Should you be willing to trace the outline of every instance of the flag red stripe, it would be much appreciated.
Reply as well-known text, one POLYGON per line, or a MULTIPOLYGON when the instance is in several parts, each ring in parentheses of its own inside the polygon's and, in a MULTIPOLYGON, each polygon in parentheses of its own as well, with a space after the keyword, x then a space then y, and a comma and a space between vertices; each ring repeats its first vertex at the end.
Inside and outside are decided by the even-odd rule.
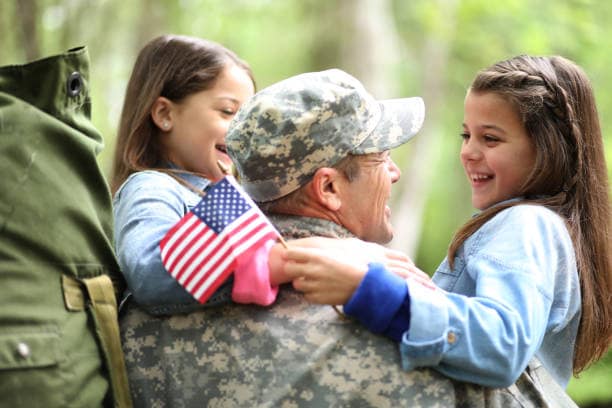
POLYGON ((270 238, 270 234, 272 237, 276 237, 276 232, 270 229, 268 224, 260 220, 256 220, 260 223, 254 227, 250 232, 239 240, 233 243, 236 252, 239 254, 246 252, 247 248, 241 250, 240 247, 243 244, 249 241, 259 233, 267 229, 269 233, 258 238, 254 241, 249 244, 249 247, 256 247, 260 243, 270 238))
MULTIPOLYGON (((205 294, 199 295, 197 294, 207 285, 213 285, 220 280, 219 284, 225 280, 226 272, 219 272, 223 266, 222 264, 225 260, 226 256, 225 253, 215 264, 207 268, 208 269, 204 276, 203 276, 193 283, 193 288, 190 288, 191 293, 198 298, 206 298, 205 294), (216 274, 225 276, 223 278, 216 274)), ((252 233, 245 237, 246 240, 263 230, 268 229, 268 232, 259 237, 244 250, 237 252, 235 246, 228 245, 226 249, 231 253, 227 256, 235 255, 233 258, 237 259, 241 255, 249 249, 253 248, 268 239, 275 239, 278 235, 275 230, 270 230, 268 227, 268 225, 260 225, 252 233)), ((205 265, 200 265, 197 267, 201 270, 205 265)), ((210 288, 206 288, 204 293, 209 292, 210 288)), ((236 263, 232 260, 232 266, 236 263)))
POLYGON ((195 216, 192 212, 188 212, 182 219, 169 230, 163 238, 160 244, 161 247, 165 247, 169 241, 173 239, 173 237, 177 230, 179 230, 183 224, 187 222, 195 216))
MULTIPOLYGON (((235 262, 233 262, 224 270, 226 271, 221 272, 218 279, 214 280, 212 284, 202 294, 198 296, 196 294, 196 299, 201 303, 203 303, 213 295, 218 288, 227 278, 232 273, 235 268, 235 262)), ((199 288, 193 291, 194 296, 199 288)))
MULTIPOLYGON (((222 265, 227 259, 229 254, 231 257, 231 247, 225 247, 226 250, 222 256, 213 265, 208 268, 206 274, 197 280, 192 284, 191 293, 195 295, 198 299, 204 297, 203 295, 197 296, 199 291, 202 286, 207 285, 211 286, 215 285, 218 287, 235 268, 236 263, 235 261, 235 257, 232 257, 231 261, 224 266, 222 265), (213 275, 214 279, 211 279, 211 275, 213 275)), ((209 290, 208 288, 205 292, 209 290)))
POLYGON ((224 217, 214 218, 226 211, 223 205, 216 207, 217 196, 221 198, 220 204, 228 197, 232 200, 238 200, 238 205, 245 205, 248 210, 222 227, 221 233, 217 234, 207 224, 208 216, 202 219, 191 211, 178 223, 169 230, 160 243, 163 265, 180 284, 199 301, 203 303, 216 291, 232 272, 241 256, 259 247, 267 240, 277 238, 279 234, 248 196, 244 193, 232 178, 228 176, 212 187, 199 205, 198 211, 202 210, 204 205, 215 203, 212 208, 213 214, 212 222, 223 222, 224 217))
MULTIPOLYGON (((199 224, 198 222, 194 222, 194 218, 197 218, 193 213, 189 212, 180 222, 173 226, 170 230, 164 237, 160 243, 160 247, 163 253, 170 253, 175 251, 177 246, 181 244, 181 240, 176 237, 183 225, 192 222, 194 223, 192 225, 189 229, 190 231, 197 227, 199 224)), ((168 255, 164 259, 165 262, 169 257, 168 255)))
POLYGON ((186 259, 182 258, 183 262, 180 266, 178 265, 174 266, 175 272, 173 273, 182 284, 183 275, 191 266, 197 257, 200 257, 201 251, 208 247, 215 238, 216 234, 208 226, 204 225, 202 232, 191 241, 188 245, 189 249, 193 252, 190 257, 186 259))
MULTIPOLYGON (((211 274, 215 280, 216 278, 216 274, 221 273, 217 271, 219 264, 223 262, 228 253, 232 254, 233 248, 229 240, 234 232, 240 228, 225 229, 218 237, 218 241, 211 251, 209 256, 205 257, 197 266, 194 271, 193 276, 195 276, 199 273, 204 275, 197 278, 195 283, 199 287, 211 277, 211 274), (209 264, 216 256, 216 259, 212 265, 209 264)), ((185 282, 185 287, 188 287, 191 293, 197 293, 195 289, 191 288, 189 284, 185 282)), ((241 223, 236 225, 238 227, 243 225, 246 223, 241 223)), ((240 254, 234 254, 233 253, 235 259, 240 254)), ((248 216, 245 221, 251 219, 252 217, 248 216)))
POLYGON ((167 265, 167 269, 171 270, 175 269, 177 265, 184 257, 191 248, 194 242, 201 238, 205 234, 207 229, 206 225, 197 220, 197 221, 175 240, 174 245, 167 250, 166 257, 163 258, 163 262, 167 265), (203 230, 192 237, 189 236, 198 228, 203 230), (179 248, 182 244, 183 248, 179 248))
POLYGON ((203 250, 197 254, 197 255, 189 264, 185 266, 186 269, 184 279, 181 283, 191 292, 191 287, 189 283, 192 279, 196 278, 197 281, 210 274, 210 262, 220 257, 225 256, 227 252, 226 247, 226 236, 222 234, 216 235, 212 230, 211 239, 203 250))
MULTIPOLYGON (((235 231, 239 230, 243 230, 251 224, 259 229, 261 227, 255 224, 258 222, 261 223, 261 218, 255 213, 249 215, 241 222, 236 224, 235 228, 228 228, 224 230, 217 246, 214 250, 219 256, 213 265, 207 265, 211 260, 212 256, 204 259, 198 264, 190 278, 182 284, 188 287, 191 293, 196 294, 201 287, 212 277, 212 280, 219 279, 216 275, 222 273, 218 269, 228 253, 233 253, 235 259, 242 254, 236 252, 236 245, 229 241, 235 236, 235 231), (195 283, 190 283, 195 275, 197 275, 199 271, 203 271, 203 275, 196 279, 195 283), (198 288, 192 287, 194 284, 198 288)), ((252 235, 251 232, 237 242, 242 242, 252 235)))
POLYGON ((225 242, 221 242, 211 253, 211 256, 206 257, 197 264, 188 278, 182 284, 189 289, 191 293, 195 293, 192 286, 198 283, 207 280, 209 276, 215 272, 214 267, 224 260, 228 253, 231 253, 231 247, 225 245, 225 242), (210 264, 213 254, 218 256, 218 258, 212 266, 210 264), (195 279, 194 283, 191 281, 195 279))

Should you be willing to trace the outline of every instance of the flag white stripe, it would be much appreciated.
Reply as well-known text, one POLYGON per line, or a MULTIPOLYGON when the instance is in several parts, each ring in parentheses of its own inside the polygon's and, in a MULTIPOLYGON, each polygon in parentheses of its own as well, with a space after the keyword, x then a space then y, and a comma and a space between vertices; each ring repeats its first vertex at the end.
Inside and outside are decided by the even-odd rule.
POLYGON ((168 259, 165 263, 171 269, 181 269, 181 263, 188 259, 191 253, 193 253, 191 247, 195 241, 197 241, 199 236, 206 230, 206 224, 199 223, 188 235, 180 237, 181 241, 179 245, 170 253, 168 259), (180 259, 176 259, 186 247, 188 249, 187 253, 180 259), (174 264, 178 261, 178 264, 174 264))
POLYGON ((218 277, 223 274, 223 272, 227 270, 229 266, 236 258, 231 251, 228 255, 224 260, 221 265, 218 266, 212 273, 204 282, 194 295, 197 299, 213 284, 217 281, 218 277))
MULTIPOLYGON (((201 274, 205 273, 205 269, 203 267, 198 271, 195 270, 202 262, 210 258, 218 258, 220 255, 219 247, 221 249, 224 243, 222 235, 217 235, 202 251, 186 268, 179 282, 183 284, 192 274, 196 273, 193 279, 186 288, 191 292, 195 281, 201 278, 201 274)), ((212 231, 214 235, 214 231, 212 231)))
MULTIPOLYGON (((234 236, 234 231, 245 223, 251 214, 251 210, 249 210, 232 222, 229 226, 222 230, 220 234, 214 239, 210 246, 206 248, 200 256, 194 260, 190 266, 189 271, 185 275, 191 275, 198 266, 203 260, 208 259, 207 262, 199 269, 191 282, 186 286, 187 290, 191 292, 196 284, 196 282, 201 280, 203 275, 207 275, 210 267, 215 264, 225 251, 223 247, 230 244, 227 237, 229 235, 230 241, 234 236), (208 258, 209 254, 213 251, 217 251, 209 258, 208 258)), ((236 235, 242 233, 239 231, 236 235)))
POLYGON ((231 176, 227 176, 216 191, 210 191, 208 196, 214 201, 208 201, 207 207, 216 214, 222 214, 225 210, 222 205, 217 211, 216 199, 224 201, 237 193, 241 202, 239 206, 246 205, 248 210, 226 225, 222 225, 221 233, 217 234, 207 223, 192 212, 189 213, 189 219, 184 219, 184 223, 168 237, 161 249, 162 262, 171 275, 197 299, 202 302, 208 298, 216 286, 232 271, 236 260, 246 251, 261 244, 266 237, 271 235, 280 236, 278 232, 248 195, 244 194, 241 188, 231 176))
POLYGON ((236 247, 235 250, 236 253, 240 254, 244 252, 260 240, 266 235, 274 231, 264 226, 263 228, 247 240, 236 247))
MULTIPOLYGON (((268 234, 276 230, 269 228, 263 228, 251 237, 247 237, 243 242, 233 242, 240 244, 237 246, 231 245, 230 249, 230 253, 227 258, 223 263, 213 270, 209 271, 209 275, 205 277, 204 283, 202 285, 194 295, 197 298, 210 287, 227 268, 227 264, 235 259, 246 250, 263 237, 268 234)), ((261 219, 257 218, 248 225, 251 231, 256 227, 262 224, 261 219)), ((209 263, 202 268, 202 270, 210 269, 209 263)), ((233 235, 229 238, 233 241, 237 241, 239 240, 233 239, 236 235, 233 235)), ((199 281, 202 279, 197 278, 193 281, 199 281)), ((193 287, 197 286, 197 283, 194 283, 193 287)))
MULTIPOLYGON (((263 228, 251 237, 246 237, 244 242, 237 242, 241 245, 235 246, 231 245, 226 248, 230 250, 230 255, 227 256, 228 260, 224 262, 216 268, 208 272, 208 276, 206 276, 202 285, 195 293, 196 298, 200 297, 219 277, 227 269, 227 265, 242 254, 246 250, 266 235, 274 231, 273 229, 267 228, 263 228)), ((262 225, 261 220, 257 218, 250 223, 248 227, 262 225)), ((201 269, 202 272, 211 267, 210 262, 201 269)), ((195 278, 194 281, 200 282, 201 278, 195 278)), ((193 283, 193 287, 197 286, 197 283, 193 283)), ((254 228, 250 228, 252 231, 254 228)))
POLYGON ((166 243, 161 253, 162 259, 166 259, 168 251, 172 248, 176 241, 180 239, 184 235, 185 231, 189 229, 193 224, 199 221, 197 217, 191 213, 189 215, 189 219, 176 231, 173 234, 170 238, 166 243))
MULTIPOLYGON (((203 235, 197 237, 188 243, 191 247, 187 252, 173 268, 173 276, 177 276, 182 274, 184 269, 189 267, 192 263, 188 263, 190 258, 202 248, 214 233, 215 232, 211 230, 204 224, 202 224, 202 228, 204 231, 203 235)), ((184 281, 182 276, 179 281, 184 281)))
POLYGON ((221 264, 231 262, 235 259, 235 255, 232 253, 231 248, 227 243, 223 243, 212 257, 206 260, 205 264, 198 270, 193 280, 189 283, 187 287, 189 291, 193 291, 198 284, 203 281, 213 281, 217 279, 222 270, 219 265, 215 269, 211 268, 222 258, 221 264))
MULTIPOLYGON (((234 247, 236 247, 236 244, 243 240, 245 236, 249 234, 261 224, 261 220, 257 217, 250 221, 246 220, 242 221, 245 223, 242 225, 238 225, 232 229, 234 230, 242 228, 232 235, 230 230, 226 235, 230 235, 228 238, 228 242, 234 247)), ((249 218, 256 213, 249 210, 249 218)), ((237 252, 238 254, 242 252, 237 252)))

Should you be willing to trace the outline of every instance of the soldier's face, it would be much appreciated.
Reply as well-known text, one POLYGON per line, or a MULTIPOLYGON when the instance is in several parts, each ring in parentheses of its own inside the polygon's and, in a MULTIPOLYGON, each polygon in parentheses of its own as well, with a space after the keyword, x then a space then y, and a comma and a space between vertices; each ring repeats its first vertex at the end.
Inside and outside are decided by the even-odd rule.
POLYGON ((248 74, 241 68, 234 65, 228 65, 220 74, 212 88, 193 94, 178 104, 172 104, 171 115, 172 126, 171 131, 162 136, 162 142, 168 156, 173 163, 183 169, 203 174, 212 180, 219 180, 223 175, 217 164, 217 159, 229 167, 231 160, 226 152, 225 137, 231 120, 245 100, 254 94, 254 86, 248 74))
POLYGON ((393 229, 390 221, 391 211, 388 204, 391 194, 391 185, 399 180, 401 173, 388 151, 378 154, 365 155, 360 161, 360 169, 358 177, 344 186, 341 209, 343 225, 361 239, 381 244, 388 243, 393 237, 393 229))

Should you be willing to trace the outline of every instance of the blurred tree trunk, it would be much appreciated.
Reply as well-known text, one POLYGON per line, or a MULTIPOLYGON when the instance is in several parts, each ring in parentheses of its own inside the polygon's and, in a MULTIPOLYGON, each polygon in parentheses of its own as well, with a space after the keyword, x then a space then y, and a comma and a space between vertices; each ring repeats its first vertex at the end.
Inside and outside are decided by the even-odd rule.
POLYGON ((171 10, 173 2, 160 2, 156 0, 141 0, 140 5, 140 10, 147 10, 147 12, 142 14, 135 25, 134 40, 134 55, 137 55, 143 46, 155 37, 163 32, 168 25, 166 21, 175 15, 169 11, 171 10))
POLYGON ((38 5, 36 0, 21 0, 15 2, 15 17, 16 23, 14 27, 19 29, 20 33, 20 39, 22 44, 26 60, 31 61, 40 58, 40 45, 38 39, 37 27, 38 11, 38 5))
POLYGON ((316 21, 310 44, 311 66, 304 70, 318 70, 339 67, 359 79, 372 94, 379 98, 387 97, 394 88, 395 82, 389 74, 394 65, 398 60, 398 46, 399 40, 390 10, 392 0, 334 0, 330 1, 308 0, 303 2, 303 12, 309 19, 316 21))
POLYGON ((437 150, 443 131, 443 115, 441 111, 445 101, 447 70, 449 63, 450 43, 454 35, 456 20, 457 0, 437 0, 437 7, 439 14, 438 21, 444 21, 443 25, 438 26, 439 32, 427 32, 425 37, 421 57, 416 60, 423 68, 422 96, 426 106, 425 122, 422 130, 411 142, 410 156, 402 170, 402 174, 392 205, 392 222, 395 234, 391 246, 406 253, 414 258, 418 247, 423 221, 423 216, 430 186, 439 167, 438 163, 439 155, 437 150))
MULTIPOLYGON (((420 88, 426 104, 426 121, 420 135, 410 142, 409 156, 402 170, 403 176, 394 188, 392 210, 395 236, 391 246, 415 257, 422 226, 422 220, 429 188, 436 168, 437 154, 436 147, 439 142, 442 117, 438 107, 443 106, 445 88, 446 68, 448 64, 450 43, 454 29, 457 0, 439 0, 431 6, 439 8, 440 20, 445 22, 442 26, 438 26, 439 32, 430 32, 424 40, 421 57, 415 59, 415 63, 422 65, 423 78, 420 88)), ((398 34, 392 12, 390 0, 341 0, 338 4, 339 14, 344 17, 336 21, 342 25, 337 26, 341 39, 341 66, 361 80, 369 91, 377 98, 400 97, 398 91, 400 80, 394 70, 409 53, 398 34)))
POLYGON ((379 99, 399 96, 392 93, 397 87, 397 82, 392 73, 400 58, 400 41, 391 12, 391 0, 342 0, 340 4, 341 14, 346 22, 344 34, 345 36, 340 48, 342 65, 363 83, 367 90, 379 99))
MULTIPOLYGON (((395 68, 408 53, 397 31, 391 8, 391 0, 339 0, 326 4, 330 9, 318 16, 328 16, 329 21, 318 25, 317 41, 313 42, 314 56, 318 56, 316 63, 321 66, 339 66, 362 81, 367 89, 378 99, 404 96, 398 93, 400 79, 395 68), (323 58, 339 51, 340 59, 335 65, 333 58, 323 58)), ((424 42, 422 57, 415 62, 425 67, 422 87, 427 109, 426 124, 420 135, 412 141, 406 166, 402 169, 403 175, 399 183, 394 186, 393 219, 395 238, 390 245, 413 256, 416 251, 421 230, 422 216, 434 166, 430 159, 435 156, 435 148, 437 141, 439 114, 435 108, 443 97, 444 89, 445 68, 448 58, 448 36, 433 32, 424 42)), ((452 23, 454 19, 455 1, 449 1, 442 7, 447 15, 444 21, 452 23)))

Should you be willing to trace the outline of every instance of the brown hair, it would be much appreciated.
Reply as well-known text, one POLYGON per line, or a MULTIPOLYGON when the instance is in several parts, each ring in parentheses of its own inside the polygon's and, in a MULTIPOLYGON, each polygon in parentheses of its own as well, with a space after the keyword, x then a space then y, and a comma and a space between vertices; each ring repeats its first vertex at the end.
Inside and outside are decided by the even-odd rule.
POLYGON ((142 48, 135 63, 126 91, 119 127, 111 178, 111 188, 113 195, 130 174, 142 170, 164 168, 166 160, 160 146, 158 138, 160 131, 154 124, 150 114, 153 104, 160 95, 178 103, 193 94, 211 88, 219 75, 228 64, 233 64, 245 70, 255 84, 251 70, 246 62, 242 61, 235 53, 214 42, 192 37, 173 35, 163 35, 152 40, 142 48))
POLYGON ((571 61, 559 56, 547 57, 518 56, 501 62, 479 72, 469 90, 476 93, 492 92, 504 98, 517 110, 524 126, 536 149, 536 159, 534 167, 522 188, 523 199, 485 210, 465 224, 455 235, 447 253, 451 268, 456 251, 465 240, 495 215, 506 208, 524 203, 544 205, 564 217, 574 244, 582 297, 582 315, 574 355, 574 374, 579 373, 607 352, 612 336, 612 290, 610 230, 610 205, 608 180, 601 131, 593 92, 588 78, 581 68, 571 61))

